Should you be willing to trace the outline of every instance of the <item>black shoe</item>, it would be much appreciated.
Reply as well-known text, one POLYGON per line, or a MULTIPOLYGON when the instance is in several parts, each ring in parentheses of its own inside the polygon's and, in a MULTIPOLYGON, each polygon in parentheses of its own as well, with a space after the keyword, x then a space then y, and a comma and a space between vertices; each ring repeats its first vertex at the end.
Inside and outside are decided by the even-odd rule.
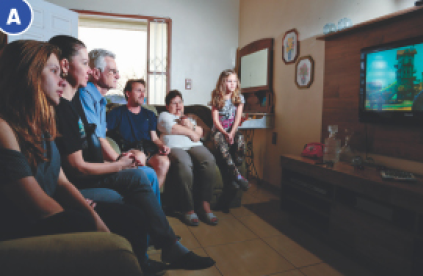
POLYGON ((150 259, 149 259, 142 264, 141 263, 141 268, 144 276, 160 276, 165 274, 167 269, 167 265, 165 263, 157 261, 150 259))
POLYGON ((178 269, 193 270, 197 270, 209 268, 215 264, 215 262, 212 258, 208 257, 202 257, 194 253, 194 252, 191 251, 181 257, 177 260, 169 264, 168 269, 178 269))

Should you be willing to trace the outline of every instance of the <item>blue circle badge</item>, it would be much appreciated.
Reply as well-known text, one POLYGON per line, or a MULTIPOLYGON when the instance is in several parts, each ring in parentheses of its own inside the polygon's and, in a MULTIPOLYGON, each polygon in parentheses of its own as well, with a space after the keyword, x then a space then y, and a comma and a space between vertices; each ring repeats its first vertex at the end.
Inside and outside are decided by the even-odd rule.
POLYGON ((23 33, 28 30, 31 25, 33 21, 34 16, 33 11, 29 3, 25 0, 0 0, 0 30, 9 35, 19 35, 23 33))

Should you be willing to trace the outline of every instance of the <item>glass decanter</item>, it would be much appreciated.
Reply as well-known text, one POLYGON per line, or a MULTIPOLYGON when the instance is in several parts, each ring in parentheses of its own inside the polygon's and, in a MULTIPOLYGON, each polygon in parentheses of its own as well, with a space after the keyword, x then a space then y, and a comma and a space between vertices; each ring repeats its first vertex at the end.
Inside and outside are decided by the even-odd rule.
POLYGON ((354 131, 351 129, 347 128, 344 130, 345 138, 345 142, 344 146, 340 149, 339 154, 340 161, 342 161, 350 163, 354 156, 353 150, 351 149, 350 142, 351 138, 354 134, 354 131))

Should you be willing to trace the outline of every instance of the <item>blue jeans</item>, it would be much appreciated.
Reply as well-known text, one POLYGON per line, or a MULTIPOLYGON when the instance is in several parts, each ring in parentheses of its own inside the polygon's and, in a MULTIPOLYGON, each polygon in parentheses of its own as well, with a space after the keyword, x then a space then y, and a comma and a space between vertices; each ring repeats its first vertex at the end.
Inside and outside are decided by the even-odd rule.
MULTIPOLYGON (((122 203, 123 205, 123 197, 117 192, 113 190, 105 188, 87 188, 80 191, 85 198, 91 199, 97 202, 122 203)), ((146 175, 151 185, 151 187, 159 203, 161 203, 159 183, 155 171, 151 168, 147 166, 141 166, 137 168, 142 169, 146 175)))
MULTIPOLYGON (((93 179, 89 181, 83 181, 84 188, 107 188, 115 191, 120 194, 125 203, 139 208, 144 214, 143 219, 145 220, 149 235, 152 237, 156 247, 161 248, 169 247, 175 243, 176 237, 172 229, 169 224, 165 215, 148 180, 147 176, 143 169, 129 169, 106 175, 101 178, 93 179)), ((108 191, 103 191, 110 195, 108 191)), ((85 195, 88 191, 82 193, 85 195)))
MULTIPOLYGON (((88 188, 86 189, 82 189, 81 192, 85 198, 88 198, 93 200, 96 202, 121 203, 122 204, 124 203, 123 196, 114 190, 106 188, 88 188)), ((138 169, 142 170, 146 175, 151 185, 153 191, 159 204, 161 203, 160 196, 160 191, 159 184, 156 173, 151 167, 145 166, 139 166, 138 169)), ((147 237, 147 245, 149 242, 149 234, 147 237)), ((146 258, 149 259, 148 255, 146 252, 146 258)))

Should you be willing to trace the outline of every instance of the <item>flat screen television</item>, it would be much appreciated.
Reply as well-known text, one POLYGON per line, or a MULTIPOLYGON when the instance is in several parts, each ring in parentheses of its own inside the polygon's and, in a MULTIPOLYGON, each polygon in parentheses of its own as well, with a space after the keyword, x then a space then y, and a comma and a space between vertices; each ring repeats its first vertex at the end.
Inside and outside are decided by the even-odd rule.
POLYGON ((360 122, 383 123, 388 123, 410 125, 414 125, 423 124, 423 36, 362 49, 361 51, 360 74, 360 95, 359 118, 360 122))

